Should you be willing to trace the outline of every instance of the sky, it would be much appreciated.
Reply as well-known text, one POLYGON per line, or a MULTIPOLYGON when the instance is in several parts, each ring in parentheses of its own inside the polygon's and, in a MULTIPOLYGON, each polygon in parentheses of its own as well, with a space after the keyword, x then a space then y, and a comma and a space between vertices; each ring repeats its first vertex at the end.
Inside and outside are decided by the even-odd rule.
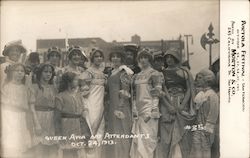
MULTIPOLYGON (((36 51, 36 39, 43 39, 66 38, 64 37, 73 38, 100 37, 109 43, 114 40, 119 41, 130 41, 132 35, 137 34, 144 40, 162 40, 177 39, 180 35, 189 34, 193 35, 193 44, 189 43, 189 51, 194 53, 190 58, 191 69, 193 74, 197 73, 202 68, 208 67, 208 46, 206 51, 200 46, 200 38, 202 34, 207 33, 209 24, 212 23, 214 27, 215 38, 219 39, 219 0, 192 1, 184 0, 172 1, 167 1, 91 1, 18 1, 5 1, 1 2, 1 52, 6 43, 12 41, 21 39, 24 45, 30 50, 36 51)), ((219 56, 219 43, 212 46, 212 56, 213 60, 219 56)))

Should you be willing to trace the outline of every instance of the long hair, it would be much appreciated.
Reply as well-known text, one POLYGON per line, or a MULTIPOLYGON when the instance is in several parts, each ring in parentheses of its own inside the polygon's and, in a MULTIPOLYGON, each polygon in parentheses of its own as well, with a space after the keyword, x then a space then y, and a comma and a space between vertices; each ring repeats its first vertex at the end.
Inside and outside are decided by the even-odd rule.
POLYGON ((10 66, 6 67, 5 72, 7 75, 7 82, 9 82, 13 80, 13 72, 17 67, 21 66, 24 70, 24 76, 22 80, 22 84, 25 84, 25 79, 26 81, 25 74, 26 70, 24 65, 20 63, 15 63, 17 64, 9 65, 10 66))
POLYGON ((69 88, 73 81, 76 76, 76 74, 72 72, 67 72, 63 74, 59 85, 59 93, 62 92, 63 92, 69 88))
POLYGON ((49 79, 49 84, 53 84, 53 80, 55 75, 55 71, 53 66, 50 64, 41 64, 36 68, 35 72, 36 76, 36 83, 37 83, 39 88, 42 89, 41 82, 42 74, 44 70, 46 67, 50 67, 52 70, 52 75, 50 81, 49 79))

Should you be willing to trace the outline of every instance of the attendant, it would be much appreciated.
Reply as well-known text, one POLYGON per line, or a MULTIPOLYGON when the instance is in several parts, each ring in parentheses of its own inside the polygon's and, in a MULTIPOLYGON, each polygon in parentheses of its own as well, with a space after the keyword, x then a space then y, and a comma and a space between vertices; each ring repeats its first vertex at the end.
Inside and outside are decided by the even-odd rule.
POLYGON ((1 87, 5 83, 7 79, 6 80, 6 75, 5 71, 8 66, 19 62, 20 59, 22 54, 24 54, 25 57, 27 52, 27 51, 25 47, 21 44, 16 42, 12 42, 5 45, 3 52, 3 56, 5 56, 5 62, 0 65, 1 77, 0 79, 1 83, 1 87))
POLYGON ((33 157, 28 150, 33 146, 32 136, 33 132, 37 133, 41 133, 41 127, 38 121, 36 113, 34 108, 34 104, 35 100, 30 91, 25 85, 25 68, 23 64, 16 63, 9 66, 6 70, 7 75, 6 82, 1 90, 1 151, 1 157, 19 157, 24 158, 29 157, 33 157), (32 130, 35 129, 35 131, 32 130))
POLYGON ((203 90, 199 92, 196 96, 194 100, 195 104, 195 109, 197 112, 197 116, 195 122, 196 124, 201 126, 202 128, 194 131, 193 134, 192 149, 190 154, 190 158, 211 158, 211 146, 212 146, 214 142, 214 138, 216 133, 216 129, 218 125, 219 105, 219 100, 218 96, 214 90, 211 88, 214 86, 215 82, 215 76, 212 71, 211 71, 207 69, 203 69, 196 75, 196 79, 195 81, 197 86, 202 88, 203 90))
POLYGON ((59 67, 61 58, 61 49, 57 47, 53 46, 54 47, 49 48, 47 54, 48 63, 52 65, 54 67, 55 71, 55 75, 53 79, 53 83, 54 85, 57 89, 58 90, 63 71, 63 68, 59 67))
MULTIPOLYGON (((124 61, 123 49, 118 47, 118 48, 112 50, 109 58, 113 65, 113 69, 108 79, 108 98, 107 96, 108 104, 106 107, 105 111, 107 111, 106 118, 106 132, 110 134, 131 135, 132 124, 131 93, 131 84, 133 72, 129 67, 123 65, 124 61)), ((129 154, 131 143, 131 139, 129 138, 122 139, 116 138, 118 139, 112 139, 117 143, 112 145, 108 145, 106 148, 106 157, 110 157, 129 158, 129 154)))
POLYGON ((82 152, 76 147, 71 144, 72 142, 76 143, 78 141, 73 139, 69 139, 71 135, 75 135, 77 136, 81 135, 81 121, 82 113, 84 109, 82 109, 82 104, 81 100, 77 97, 78 85, 78 78, 76 74, 72 72, 67 72, 62 75, 62 77, 59 89, 59 94, 56 96, 55 101, 55 105, 57 109, 60 113, 61 118, 56 118, 61 120, 57 120, 57 127, 56 131, 58 135, 67 136, 68 139, 60 141, 59 157, 60 155, 64 158, 77 158, 81 156, 82 152))
POLYGON ((93 136, 89 142, 89 149, 87 155, 88 158, 100 158, 103 156, 102 153, 102 147, 97 145, 98 144, 103 140, 105 124, 104 117, 104 98, 105 88, 106 78, 104 74, 101 69, 101 65, 104 59, 104 55, 102 51, 97 49, 94 49, 91 53, 91 57, 90 59, 91 63, 90 67, 83 74, 87 76, 86 79, 91 82, 90 83, 88 98, 88 108, 88 114, 90 123, 90 127, 92 135, 93 136))
POLYGON ((31 52, 28 57, 28 58, 26 62, 26 71, 27 77, 26 84, 27 86, 31 86, 34 83, 36 83, 36 76, 35 72, 37 68, 37 67, 40 63, 39 55, 38 52, 31 52))
POLYGON ((42 130, 41 133, 35 135, 37 145, 35 149, 36 151, 36 157, 39 158, 52 158, 57 157, 57 152, 58 148, 57 146, 57 142, 55 141, 46 140, 44 136, 55 136, 55 125, 54 118, 55 102, 55 98, 57 91, 54 86, 53 83, 53 79, 55 75, 54 67, 52 65, 48 64, 41 64, 37 69, 36 73, 37 81, 36 83, 32 85, 32 90, 35 97, 35 108, 38 119, 39 122, 42 130))
POLYGON ((64 71, 62 72, 73 72, 79 74, 85 71, 85 68, 81 67, 80 65, 81 63, 86 61, 88 60, 86 55, 82 49, 81 47, 77 46, 72 46, 74 47, 70 47, 68 51, 68 57, 69 63, 68 65, 64 67, 64 71))
POLYGON ((130 153, 130 158, 153 158, 154 154, 157 145, 158 137, 157 139, 158 129, 158 121, 160 116, 159 111, 159 97, 151 95, 151 91, 158 90, 160 91, 162 88, 163 79, 163 75, 159 72, 153 69, 151 65, 153 58, 151 53, 147 50, 142 50, 138 56, 138 61, 142 71, 135 75, 134 79, 135 93, 135 104, 133 104, 133 112, 134 118, 133 123, 132 134, 137 135, 144 134, 144 137, 133 138, 130 153))
POLYGON ((185 130, 185 126, 192 125, 195 113, 193 107, 193 86, 191 73, 185 68, 181 68, 181 59, 180 54, 177 50, 169 49, 164 57, 167 67, 163 71, 165 82, 163 90, 164 90, 165 94, 161 99, 161 105, 160 110, 162 115, 161 115, 159 132, 160 136, 160 141, 157 148, 157 157, 162 158, 179 158, 183 158, 187 157, 190 151, 191 141, 191 134, 189 130, 185 130))

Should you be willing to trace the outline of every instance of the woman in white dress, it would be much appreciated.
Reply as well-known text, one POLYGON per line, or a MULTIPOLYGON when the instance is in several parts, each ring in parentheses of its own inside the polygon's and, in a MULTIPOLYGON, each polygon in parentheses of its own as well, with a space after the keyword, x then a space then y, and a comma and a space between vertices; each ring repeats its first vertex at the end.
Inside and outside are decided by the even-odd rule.
POLYGON ((28 89, 25 85, 25 67, 21 64, 13 64, 6 69, 7 77, 7 82, 3 86, 1 90, 1 151, 1 157, 26 157, 30 156, 27 151, 31 148, 32 144, 32 140, 33 126, 29 123, 33 122, 33 121, 27 119, 34 118, 34 121, 35 132, 40 133, 41 129, 35 112, 34 105, 35 100, 28 89))
POLYGON ((104 56, 102 51, 97 49, 92 51, 91 54, 91 66, 84 72, 88 80, 91 80, 89 87, 90 87, 89 92, 87 109, 88 107, 88 116, 90 123, 90 129, 93 137, 90 139, 89 144, 89 148, 87 156, 89 158, 101 158, 101 155, 102 147, 97 145, 101 142, 104 135, 104 129, 105 125, 103 113, 104 111, 104 94, 105 90, 104 89, 106 81, 106 78, 104 74, 101 70, 101 65, 104 59, 104 56))

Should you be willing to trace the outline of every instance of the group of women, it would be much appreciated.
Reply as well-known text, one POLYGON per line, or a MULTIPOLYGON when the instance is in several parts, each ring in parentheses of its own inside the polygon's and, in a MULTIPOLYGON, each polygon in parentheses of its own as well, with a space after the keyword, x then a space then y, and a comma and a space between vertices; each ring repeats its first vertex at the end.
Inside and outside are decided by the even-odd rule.
POLYGON ((2 131, 1 136, 3 157, 47 157, 55 158, 59 157, 70 158, 100 158, 104 157, 127 158, 142 158, 211 157, 211 147, 213 143, 213 137, 218 124, 218 97, 213 88, 215 77, 211 70, 203 70, 197 74, 195 85, 191 74, 188 69, 181 66, 181 57, 177 50, 171 49, 166 52, 163 58, 166 66, 160 72, 154 69, 154 57, 151 51, 147 49, 138 50, 133 47, 127 47, 119 46, 112 48, 109 57, 113 67, 105 75, 101 66, 104 61, 104 51, 97 49, 93 49, 88 58, 79 46, 74 46, 68 49, 68 65, 62 68, 58 66, 61 56, 60 48, 54 47, 50 48, 47 53, 47 62, 40 64, 36 54, 31 52, 26 65, 18 62, 20 55, 26 51, 21 44, 10 44, 5 47, 3 54, 7 59, 5 63, 1 64, 1 107, 2 131), (107 134, 127 135, 123 138, 118 137, 110 138, 116 143, 103 145, 102 142, 107 134), (202 124, 203 129, 191 130, 185 127, 202 124), (73 136, 84 136, 85 140, 69 139, 73 136), (85 141, 83 146, 74 146, 78 141, 85 141), (89 60, 91 64, 86 68, 83 64, 89 60), (32 60, 33 56, 37 60, 32 60))

